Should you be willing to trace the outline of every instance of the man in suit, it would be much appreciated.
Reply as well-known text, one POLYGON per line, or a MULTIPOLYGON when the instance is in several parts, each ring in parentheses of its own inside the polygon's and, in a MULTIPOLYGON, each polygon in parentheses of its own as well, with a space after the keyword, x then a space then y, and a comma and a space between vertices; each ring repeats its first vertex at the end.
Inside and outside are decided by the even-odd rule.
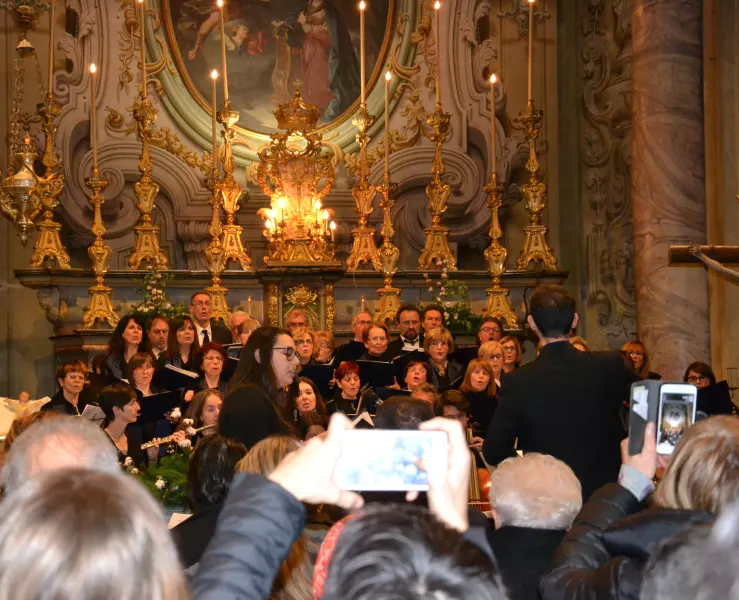
POLYGON ((398 311, 396 317, 399 333, 399 337, 388 344, 388 352, 391 356, 395 357, 405 352, 411 352, 417 350, 423 350, 423 341, 420 331, 421 322, 419 309, 414 305, 408 304, 401 306, 398 311))
POLYGON ((353 339, 337 348, 335 352, 334 366, 337 367, 343 362, 348 361, 356 361, 363 355, 366 350, 363 339, 363 331, 366 326, 373 323, 373 319, 371 314, 367 312, 360 312, 355 315, 352 320, 352 327, 354 335, 353 339))
POLYGON ((157 361, 157 368, 163 368, 166 363, 166 354, 169 332, 169 324, 166 318, 159 315, 155 315, 148 320, 146 326, 147 332, 151 346, 152 353, 157 361))
POLYGON ((574 299, 564 287, 546 284, 537 288, 531 298, 528 324, 541 340, 540 354, 535 360, 508 374, 498 396, 498 407, 490 424, 483 449, 486 461, 493 466, 514 455, 513 445, 518 438, 518 450, 552 455, 569 465, 581 482, 583 498, 587 499, 598 487, 617 480, 620 466, 620 442, 625 436, 620 414, 623 401, 628 399, 630 386, 633 378, 619 353, 580 352, 568 343, 569 331, 579 323, 574 299))
POLYGON ((201 347, 208 342, 214 341, 220 344, 225 345, 232 343, 232 337, 229 329, 218 321, 211 318, 212 312, 212 301, 210 295, 204 291, 193 293, 191 297, 190 313, 195 323, 196 331, 199 343, 201 347))

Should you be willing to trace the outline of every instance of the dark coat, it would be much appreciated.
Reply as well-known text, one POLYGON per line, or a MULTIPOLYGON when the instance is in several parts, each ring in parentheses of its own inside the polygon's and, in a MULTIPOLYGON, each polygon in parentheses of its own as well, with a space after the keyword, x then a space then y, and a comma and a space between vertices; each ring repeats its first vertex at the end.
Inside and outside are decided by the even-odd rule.
POLYGON ((489 533, 488 538, 502 575, 503 580, 509 592, 509 600, 539 600, 539 584, 542 574, 546 571, 552 556, 565 535, 566 530, 549 530, 506 526, 489 533))
POLYGON ((238 386, 227 395, 223 403, 219 419, 218 429, 220 434, 241 443, 250 448, 263 439, 276 434, 290 434, 291 432, 287 424, 279 414, 277 408, 274 403, 262 389, 250 384, 238 386))
POLYGON ((620 467, 620 442, 625 436, 621 415, 622 402, 629 399, 630 385, 634 378, 619 353, 580 352, 565 341, 546 344, 535 360, 507 374, 498 394, 498 405, 486 436, 483 451, 486 461, 493 466, 510 456, 514 456, 513 446, 517 437, 519 450, 552 455, 570 466, 580 481, 585 500, 603 484, 616 481, 620 467))
MULTIPOLYGON (((387 352, 394 358, 408 351, 403 351, 404 343, 399 335, 397 338, 389 342, 387 352)), ((419 343, 418 349, 423 351, 423 337, 420 335, 418 339, 419 343)))
POLYGON ((641 504, 629 491, 617 484, 613 483, 599 489, 583 507, 563 541, 555 553, 547 573, 542 577, 540 588, 542 600, 638 600, 644 566, 654 545, 673 536, 689 524, 711 522, 715 516, 706 513, 661 509, 651 509, 640 512, 641 504))
POLYGON ((215 533, 218 519, 222 509, 222 503, 217 505, 207 508, 193 515, 170 530, 173 539, 177 548, 180 559, 184 568, 187 569, 200 562, 202 555, 215 533))
POLYGON ((212 337, 211 341, 224 345, 232 344, 233 340, 230 329, 222 324, 219 320, 211 319, 211 325, 212 337))
POLYGON ((451 360, 448 360, 445 375, 441 378, 429 360, 429 364, 431 369, 431 379, 429 382, 441 391, 451 385, 458 379, 464 375, 464 368, 459 364, 451 360))
POLYGON ((51 411, 72 416, 76 416, 80 415, 88 404, 96 404, 96 399, 95 394, 85 387, 78 396, 77 407, 77 411, 72 404, 67 401, 63 394, 63 390, 59 389, 49 402, 45 403, 40 409, 40 411, 51 411))
POLYGON ((343 345, 338 347, 335 352, 334 367, 337 368, 342 362, 358 360, 366 350, 364 343, 353 340, 343 345))

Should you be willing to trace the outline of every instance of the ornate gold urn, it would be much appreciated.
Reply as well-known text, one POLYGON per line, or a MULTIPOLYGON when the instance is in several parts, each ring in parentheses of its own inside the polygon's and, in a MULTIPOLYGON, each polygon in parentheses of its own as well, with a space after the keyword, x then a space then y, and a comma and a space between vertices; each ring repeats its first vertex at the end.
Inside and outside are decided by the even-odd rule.
POLYGON ((318 107, 304 101, 297 86, 292 101, 278 106, 274 113, 279 127, 286 132, 271 135, 271 143, 259 152, 260 162, 257 172, 257 181, 262 191, 271 198, 270 207, 257 211, 265 220, 264 234, 269 242, 265 264, 269 267, 304 266, 339 266, 340 262, 335 259, 333 211, 323 207, 323 199, 330 192, 334 179, 331 153, 324 152, 321 137, 315 130, 320 114, 318 107))

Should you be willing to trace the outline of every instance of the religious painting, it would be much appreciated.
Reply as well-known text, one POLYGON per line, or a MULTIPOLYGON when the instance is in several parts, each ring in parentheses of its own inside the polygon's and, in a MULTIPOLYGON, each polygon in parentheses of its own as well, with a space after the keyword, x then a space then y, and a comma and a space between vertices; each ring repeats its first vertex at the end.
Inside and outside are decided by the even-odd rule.
MULTIPOLYGON (((273 111, 276 105, 288 101, 298 80, 304 99, 322 109, 320 126, 327 126, 348 115, 360 98, 360 19, 357 0, 226 0, 224 26, 229 96, 232 108, 240 113, 239 126, 259 133, 272 133, 277 130, 273 111)), ((221 49, 220 12, 214 0, 165 0, 163 4, 164 17, 172 49, 183 80, 190 89, 206 105, 210 105, 211 89, 210 71, 215 68, 220 72, 222 63, 221 49)), ((365 18, 366 77, 376 79, 381 71, 386 41, 392 34, 392 0, 369 0, 365 18)), ((222 86, 218 85, 219 105, 222 101, 222 86)))

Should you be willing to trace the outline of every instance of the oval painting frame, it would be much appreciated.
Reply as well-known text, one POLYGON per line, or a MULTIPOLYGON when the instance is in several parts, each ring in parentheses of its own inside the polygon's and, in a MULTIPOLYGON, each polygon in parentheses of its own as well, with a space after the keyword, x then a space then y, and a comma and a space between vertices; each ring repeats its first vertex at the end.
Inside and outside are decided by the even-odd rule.
MULTIPOLYGON (((236 158, 254 160, 259 147, 269 140, 269 134, 277 131, 272 112, 279 102, 288 100, 292 93, 292 83, 306 72, 318 74, 302 84, 303 95, 325 109, 323 119, 336 114, 329 122, 318 123, 325 140, 346 151, 355 144, 356 129, 350 122, 359 105, 359 12, 355 0, 311 0, 297 4, 285 19, 271 18, 279 5, 270 0, 241 1, 236 11, 227 15, 226 34, 229 75, 229 97, 233 110, 239 110, 240 116, 234 153, 236 158), (244 7, 261 5, 263 10, 261 21, 248 19, 244 7), (340 23, 342 16, 336 4, 347 14, 356 13, 356 27, 340 23), (318 14, 317 34, 311 37, 306 34, 312 30, 304 24, 318 14), (255 87, 252 81, 259 81, 264 89, 249 96, 244 87, 255 87), (349 55, 353 51, 357 60, 331 61, 338 54, 349 55), (270 30, 249 28, 249 23, 267 23, 270 30), (290 28, 303 30, 304 36, 285 34, 290 28), (347 81, 348 93, 336 86, 347 81), (313 81, 327 81, 329 85, 310 85, 313 81), (242 62, 248 66, 234 72, 232 64, 240 67, 242 62), (340 41, 331 47, 330 34, 340 41), (289 48, 291 56, 287 60, 285 50, 289 48), (287 68, 293 76, 284 77, 287 68)), ((167 45, 176 67, 176 74, 165 68, 158 73, 164 89, 162 100, 171 116, 189 136, 206 148, 210 146, 211 128, 210 83, 208 74, 213 67, 221 71, 220 20, 213 0, 160 0, 160 7, 167 45)), ((383 86, 377 86, 391 50, 395 61, 402 66, 411 66, 416 49, 411 41, 417 15, 416 0, 368 0, 368 4, 385 17, 380 37, 379 17, 367 11, 365 29, 367 41, 367 105, 370 112, 381 116, 383 105, 383 86), (370 22, 374 20, 374 37, 370 40, 370 22), (401 16, 403 27, 398 26, 396 11, 401 16)), ((149 56, 158 61, 164 48, 153 42, 153 35, 147 35, 149 56)), ((223 101, 223 85, 220 79, 217 87, 219 109, 223 101)))

